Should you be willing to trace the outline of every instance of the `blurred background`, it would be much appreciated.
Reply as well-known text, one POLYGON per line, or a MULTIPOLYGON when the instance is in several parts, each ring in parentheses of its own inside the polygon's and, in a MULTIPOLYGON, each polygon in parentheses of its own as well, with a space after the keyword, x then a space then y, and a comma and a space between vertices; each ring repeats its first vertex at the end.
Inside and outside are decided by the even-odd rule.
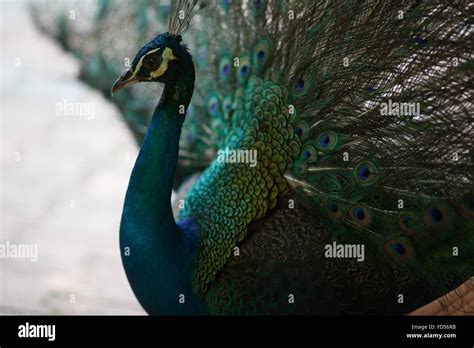
MULTIPOLYGON (((129 177, 137 152, 136 141, 117 109, 98 92, 77 79, 80 72, 79 61, 63 50, 33 24, 30 2, 1 0, 0 11, 0 75, 1 178, 0 205, 0 243, 36 245, 38 252, 37 262, 26 258, 0 258, 0 314, 144 314, 128 284, 120 260, 118 234, 123 200, 129 177)), ((84 6, 76 9, 79 16, 84 6)), ((44 7, 49 3, 38 3, 44 7)))

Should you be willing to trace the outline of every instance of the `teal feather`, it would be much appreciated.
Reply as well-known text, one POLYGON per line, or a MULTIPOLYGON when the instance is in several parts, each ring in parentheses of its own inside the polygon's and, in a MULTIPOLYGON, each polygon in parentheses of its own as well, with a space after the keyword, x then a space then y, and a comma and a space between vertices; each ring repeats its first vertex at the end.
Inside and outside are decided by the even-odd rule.
POLYGON ((239 64, 236 70, 236 77, 237 81, 241 84, 244 84, 251 75, 252 71, 252 66, 250 56, 249 54, 243 54, 239 59, 239 64))
POLYGON ((255 73, 262 72, 269 63, 272 55, 272 44, 269 38, 263 38, 255 45, 253 51, 252 64, 254 68, 255 73))
POLYGON ((233 65, 232 60, 230 55, 226 53, 224 53, 221 57, 219 61, 218 67, 218 71, 219 77, 222 82, 227 82, 230 80, 232 73, 233 69, 233 65))

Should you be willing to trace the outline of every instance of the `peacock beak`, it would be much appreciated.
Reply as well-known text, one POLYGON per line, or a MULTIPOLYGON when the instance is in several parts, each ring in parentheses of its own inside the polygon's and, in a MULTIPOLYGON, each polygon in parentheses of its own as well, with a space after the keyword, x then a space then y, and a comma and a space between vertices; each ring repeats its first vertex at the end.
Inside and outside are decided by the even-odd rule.
POLYGON ((111 94, 112 96, 119 91, 128 86, 139 82, 135 77, 133 73, 132 69, 128 69, 123 73, 121 77, 117 79, 112 87, 111 94))

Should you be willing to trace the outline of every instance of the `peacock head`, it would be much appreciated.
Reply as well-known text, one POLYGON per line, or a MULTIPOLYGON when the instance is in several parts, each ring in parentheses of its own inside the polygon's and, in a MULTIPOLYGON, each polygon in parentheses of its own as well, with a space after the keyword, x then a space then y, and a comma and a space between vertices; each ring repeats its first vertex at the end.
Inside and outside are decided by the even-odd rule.
POLYGON ((126 87, 139 82, 161 82, 165 84, 172 84, 180 77, 194 73, 192 58, 185 46, 181 44, 182 39, 180 35, 175 35, 168 33, 163 33, 156 37, 141 48, 133 60, 130 67, 117 79, 112 88, 112 95, 117 92, 126 87))

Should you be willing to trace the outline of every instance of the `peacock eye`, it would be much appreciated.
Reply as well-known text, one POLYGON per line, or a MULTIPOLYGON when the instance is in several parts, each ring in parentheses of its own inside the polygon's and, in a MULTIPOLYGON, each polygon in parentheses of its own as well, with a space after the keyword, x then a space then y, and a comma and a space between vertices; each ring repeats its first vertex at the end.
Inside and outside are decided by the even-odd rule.
POLYGON ((144 61, 144 66, 149 69, 151 70, 155 70, 158 66, 159 62, 157 61, 159 60, 154 57, 147 57, 144 61))
POLYGON ((152 58, 148 59, 145 63, 145 66, 150 69, 152 69, 156 67, 156 61, 152 58))

